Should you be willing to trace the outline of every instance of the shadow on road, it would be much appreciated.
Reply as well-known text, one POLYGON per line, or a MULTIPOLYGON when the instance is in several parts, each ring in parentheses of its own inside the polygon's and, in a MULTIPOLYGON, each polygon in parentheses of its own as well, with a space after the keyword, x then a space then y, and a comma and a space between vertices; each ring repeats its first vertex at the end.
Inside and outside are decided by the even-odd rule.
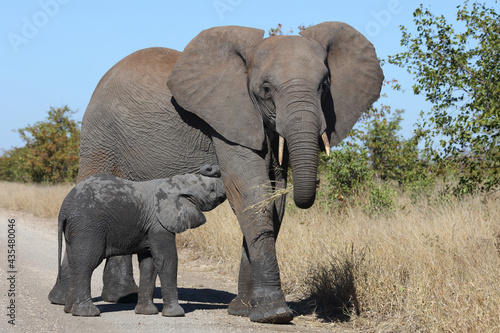
MULTIPOLYGON (((228 305, 236 295, 225 291, 211 289, 179 288, 178 291, 178 297, 180 302, 186 313, 192 312, 197 310, 227 309, 228 305)), ((96 304, 101 313, 111 312, 128 311, 134 310, 137 302, 126 303, 125 301, 120 303, 116 303, 96 304)), ((154 298, 155 304, 161 313, 163 306, 161 301, 161 288, 157 287, 155 290, 154 298), (159 303, 157 299, 160 299, 159 303)), ((92 299, 93 303, 101 302, 103 298, 97 297, 92 299)))
MULTIPOLYGON (((179 300, 187 302, 182 304, 182 306, 187 313, 197 310, 208 309, 227 309, 229 303, 237 296, 234 294, 229 292, 211 289, 179 288, 178 293, 179 300)), ((159 293, 159 288, 157 288, 157 292, 159 293)))
POLYGON ((308 297, 291 302, 287 302, 288 306, 293 310, 294 315, 315 315, 319 319, 324 322, 330 323, 333 322, 347 322, 351 320, 351 314, 349 310, 344 310, 337 308, 333 308, 323 305, 317 306, 317 300, 312 297, 308 297))
MULTIPOLYGON (((204 288, 200 289, 196 288, 178 288, 178 298, 186 314, 198 310, 210 310, 227 309, 229 304, 237 295, 229 292, 219 290, 204 288)), ((314 315, 324 322, 347 322, 352 318, 348 311, 342 311, 339 309, 329 309, 322 306, 317 306, 317 300, 310 297, 293 301, 287 303, 295 315, 314 315)), ((110 303, 106 303, 96 304, 101 313, 127 311, 134 311, 136 304, 136 297, 134 302, 110 303)), ((154 303, 161 314, 163 306, 161 296, 161 287, 156 287, 154 297, 154 303)), ((95 303, 102 302, 102 297, 98 297, 91 299, 95 303)))

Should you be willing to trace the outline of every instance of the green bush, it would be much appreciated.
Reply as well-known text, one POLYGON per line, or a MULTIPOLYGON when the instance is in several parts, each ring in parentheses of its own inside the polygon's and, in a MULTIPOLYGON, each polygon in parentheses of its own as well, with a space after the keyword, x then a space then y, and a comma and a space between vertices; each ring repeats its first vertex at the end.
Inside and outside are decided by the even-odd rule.
POLYGON ((395 200, 397 193, 396 189, 391 188, 387 182, 382 185, 377 185, 373 184, 369 190, 368 204, 363 207, 365 212, 370 215, 377 215, 381 214, 385 215, 389 215, 394 212, 396 208, 396 204, 395 200))
POLYGON ((368 151, 356 144, 342 142, 336 149, 332 151, 329 157, 322 155, 322 164, 324 164, 326 184, 326 196, 329 201, 338 202, 345 204, 349 203, 355 196, 365 189, 367 185, 373 178, 373 172, 368 162, 368 151))
POLYGON ((26 144, 23 148, 14 148, 4 153, 0 160, 0 180, 25 182, 29 181, 36 182, 57 183, 75 180, 78 172, 80 131, 80 123, 71 119, 71 115, 75 113, 66 106, 59 108, 50 108, 47 119, 17 130, 26 144))
POLYGON ((24 164, 26 163, 26 158, 27 150, 26 146, 21 148, 13 148, 9 151, 5 151, 1 157, 0 155, 0 180, 11 181, 23 182, 27 182, 31 179, 27 173, 23 169, 24 164))
POLYGON ((330 206, 361 205, 366 212, 371 214, 378 213, 389 214, 395 210, 395 198, 398 191, 407 191, 414 200, 431 191, 436 181, 436 168, 418 145, 420 136, 416 134, 409 139, 404 139, 399 133, 403 110, 397 110, 391 114, 390 108, 383 105, 380 109, 372 108, 362 119, 362 125, 352 132, 349 139, 343 142, 332 151, 330 156, 322 155, 320 166, 321 177, 327 184, 321 187, 325 193, 318 195, 330 206))
POLYGON ((400 124, 402 119, 403 110, 396 110, 389 118, 390 108, 387 112, 376 114, 371 118, 369 122, 365 121, 364 131, 358 134, 358 138, 367 148, 369 152, 369 159, 375 173, 380 180, 394 180, 403 188, 407 188, 414 183, 419 183, 420 188, 425 185, 432 186, 436 176, 432 171, 432 166, 429 162, 430 158, 427 158, 419 148, 420 137, 415 134, 409 139, 404 138, 397 133, 401 128, 400 124))

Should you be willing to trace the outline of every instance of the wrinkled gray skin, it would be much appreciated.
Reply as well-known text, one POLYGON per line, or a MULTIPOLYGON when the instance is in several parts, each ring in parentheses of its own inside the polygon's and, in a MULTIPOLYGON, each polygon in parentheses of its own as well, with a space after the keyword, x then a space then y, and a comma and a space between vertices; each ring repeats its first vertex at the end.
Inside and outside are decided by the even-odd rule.
MULTIPOLYGON (((61 258, 62 238, 63 232, 66 240, 66 253, 69 266, 69 289, 67 293, 64 311, 77 316, 97 316, 101 313, 92 302, 90 291, 90 281, 93 270, 107 257, 138 253, 140 272, 140 280, 138 294, 138 302, 134 312, 138 314, 157 314, 158 310, 153 303, 156 275, 160 277, 164 305, 162 316, 184 316, 184 311, 178 303, 177 292, 177 256, 175 240, 175 234, 204 224, 207 220, 201 211, 209 211, 225 200, 224 187, 221 178, 190 174, 184 174, 165 179, 136 182, 126 180, 110 175, 97 175, 89 177, 76 185, 64 200, 59 215, 59 263, 61 258)), ((58 280, 61 274, 59 270, 58 280)))
MULTIPOLYGON (((325 131, 331 147, 335 145, 345 137, 363 112, 379 97, 383 76, 374 48, 368 40, 349 25, 338 22, 325 22, 306 29, 301 36, 276 36, 263 39, 264 30, 233 26, 213 28, 203 31, 190 42, 182 53, 166 48, 151 48, 138 51, 123 59, 107 72, 98 84, 84 116, 82 126, 79 180, 101 172, 135 180, 143 180, 169 176, 187 170, 200 161, 220 165, 227 196, 241 226, 243 241, 238 294, 227 309, 230 314, 250 317, 253 322, 288 323, 293 317, 282 293, 275 244, 284 212, 284 198, 277 200, 265 210, 257 211, 255 204, 275 191, 286 187, 287 171, 290 165, 294 183, 294 201, 299 208, 309 208, 315 199, 319 138, 325 131), (281 168, 278 163, 278 136, 286 138, 285 156, 281 168)), ((105 271, 103 299, 114 301, 134 290, 130 259, 112 259, 122 261, 108 264, 105 271)))

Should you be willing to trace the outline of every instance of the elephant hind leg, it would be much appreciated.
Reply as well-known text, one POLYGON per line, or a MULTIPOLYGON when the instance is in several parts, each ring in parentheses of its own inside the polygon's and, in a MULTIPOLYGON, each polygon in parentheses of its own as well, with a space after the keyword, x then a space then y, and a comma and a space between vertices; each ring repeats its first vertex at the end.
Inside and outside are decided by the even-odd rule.
POLYGON ((75 316, 83 316, 87 317, 98 316, 100 315, 100 312, 98 308, 92 303, 92 299, 85 299, 84 301, 76 302, 73 305, 70 312, 75 316))
POLYGON ((118 256, 107 258, 103 274, 103 289, 101 295, 104 301, 116 303, 136 303, 138 299, 138 293, 137 295, 138 288, 133 277, 132 262, 132 258, 131 254, 126 256, 118 256))
POLYGON ((61 275, 57 277, 56 283, 50 292, 48 296, 49 301, 54 304, 63 305, 66 303, 66 299, 69 286, 69 270, 67 256, 65 253, 63 261, 61 265, 61 275))
MULTIPOLYGON (((71 313, 75 316, 98 316, 100 313, 99 309, 92 303, 92 299, 90 291, 90 280, 94 271, 104 258, 106 240, 104 233, 97 233, 92 229, 89 230, 77 227, 75 227, 70 231, 70 236, 66 235, 66 254, 68 259, 69 273, 69 285, 64 310, 66 313, 71 313)), ((85 218, 79 217, 71 221, 71 225, 76 226, 83 225, 85 218)))
POLYGON ((87 252, 80 250, 85 247, 79 246, 83 241, 79 242, 74 242, 77 244, 72 244, 77 251, 72 251, 72 246, 68 246, 67 251, 69 266, 69 288, 67 294, 64 311, 68 313, 71 313, 76 316, 99 316, 100 312, 98 308, 92 303, 91 294, 91 277, 94 270, 102 261, 102 257, 92 251, 87 252))

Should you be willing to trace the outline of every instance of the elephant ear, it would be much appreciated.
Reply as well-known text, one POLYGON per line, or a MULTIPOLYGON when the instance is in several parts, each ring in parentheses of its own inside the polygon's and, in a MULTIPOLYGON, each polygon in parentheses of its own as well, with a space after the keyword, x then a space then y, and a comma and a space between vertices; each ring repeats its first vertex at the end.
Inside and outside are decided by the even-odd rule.
POLYGON ((206 122, 221 135, 229 141, 257 150, 263 149, 264 133, 262 119, 250 98, 247 85, 248 80, 246 61, 249 51, 257 43, 263 39, 264 30, 234 26, 226 26, 204 30, 189 43, 179 57, 168 80, 167 85, 176 101, 182 108, 195 114, 206 122))
POLYGON ((156 216, 162 227, 174 233, 180 233, 189 229, 198 227, 202 225, 206 222, 206 218, 199 208, 193 203, 185 197, 176 193, 165 192, 160 186, 155 195, 155 206, 156 216))
POLYGON ((384 76, 373 45, 358 31, 349 25, 341 22, 325 22, 306 29, 300 33, 302 36, 314 39, 324 46, 327 52, 327 61, 330 72, 330 88, 332 100, 323 101, 323 106, 327 123, 327 132, 331 146, 335 146, 346 137, 360 116, 379 98, 384 76))

